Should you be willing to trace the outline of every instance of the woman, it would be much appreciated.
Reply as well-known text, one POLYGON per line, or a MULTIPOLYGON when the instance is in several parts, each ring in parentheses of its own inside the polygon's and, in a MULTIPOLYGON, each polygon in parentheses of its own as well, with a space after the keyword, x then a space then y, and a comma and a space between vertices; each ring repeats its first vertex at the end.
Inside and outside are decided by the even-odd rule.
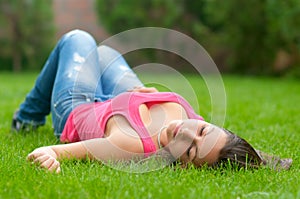
MULTIPOLYGON (((14 116, 12 126, 15 131, 29 131, 45 123, 45 116, 51 112, 55 135, 65 144, 42 147, 36 149, 28 155, 28 159, 51 171, 60 172, 59 160, 63 158, 73 158, 82 159, 86 158, 97 159, 103 162, 118 161, 138 160, 158 154, 170 154, 162 157, 168 158, 168 163, 178 160, 184 165, 191 163, 198 167, 206 164, 210 166, 217 166, 230 160, 240 166, 258 167, 266 162, 256 150, 244 140, 226 130, 217 127, 204 121, 180 95, 173 93, 159 92, 154 88, 145 88, 119 53, 106 46, 97 47, 95 41, 88 33, 78 30, 74 30, 63 36, 54 49, 37 79, 34 87, 27 96, 14 116)), ((279 164, 283 167, 289 167, 291 162, 280 160, 279 164)))

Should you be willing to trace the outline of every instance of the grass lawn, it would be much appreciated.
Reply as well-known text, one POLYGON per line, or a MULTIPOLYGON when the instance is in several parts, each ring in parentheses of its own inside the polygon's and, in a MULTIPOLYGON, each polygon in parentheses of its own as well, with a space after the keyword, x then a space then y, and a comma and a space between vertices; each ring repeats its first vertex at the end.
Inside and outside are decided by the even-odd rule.
MULTIPOLYGON (((0 116, 1 120, 0 127, 0 156, 1 160, 0 167, 1 176, 0 181, 0 198, 169 198, 295 198, 300 198, 299 146, 300 140, 300 81, 289 79, 278 79, 259 77, 223 76, 227 97, 226 118, 224 126, 252 143, 254 147, 266 152, 293 158, 293 165, 289 171, 276 172, 266 168, 255 170, 242 170, 238 171, 226 170, 195 169, 191 168, 186 170, 169 168, 142 174, 128 173, 113 169, 94 161, 62 161, 62 171, 59 175, 50 173, 32 166, 26 160, 26 155, 38 146, 58 143, 51 127, 51 121, 49 117, 47 124, 36 132, 24 135, 10 133, 10 127, 12 115, 34 83, 37 74, 30 73, 14 75, 9 73, 0 73, 0 116)), ((190 104, 199 103, 200 114, 206 118, 210 118, 211 111, 209 95, 203 82, 198 77, 189 75, 188 78, 197 93, 198 101, 190 104)), ((173 82, 177 84, 180 94, 185 94, 187 89, 170 77, 173 82)))

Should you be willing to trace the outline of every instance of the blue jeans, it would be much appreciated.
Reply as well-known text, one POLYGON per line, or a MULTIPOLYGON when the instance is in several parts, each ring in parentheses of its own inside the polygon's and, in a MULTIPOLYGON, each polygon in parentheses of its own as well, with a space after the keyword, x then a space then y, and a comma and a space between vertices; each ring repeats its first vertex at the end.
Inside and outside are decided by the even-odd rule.
POLYGON ((37 79, 33 88, 26 97, 25 101, 21 103, 17 119, 24 123, 29 123, 33 125, 41 125, 45 124, 45 117, 51 112, 53 125, 56 136, 60 136, 63 130, 66 121, 71 111, 77 106, 84 103, 91 103, 99 101, 104 101, 111 98, 136 86, 144 86, 141 82, 130 68, 122 56, 118 52, 107 46, 97 46, 95 41, 91 35, 86 32, 79 30, 73 30, 62 37, 50 55, 37 79))

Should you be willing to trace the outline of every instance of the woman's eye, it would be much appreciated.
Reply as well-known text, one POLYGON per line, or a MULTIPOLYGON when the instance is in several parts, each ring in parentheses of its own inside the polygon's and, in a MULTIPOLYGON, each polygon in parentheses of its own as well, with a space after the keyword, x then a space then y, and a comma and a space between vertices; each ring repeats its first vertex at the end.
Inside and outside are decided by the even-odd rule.
POLYGON ((205 127, 202 127, 199 132, 199 136, 202 136, 204 132, 205 127))
POLYGON ((187 156, 190 160, 193 159, 194 159, 195 153, 195 149, 194 145, 192 145, 188 148, 187 152, 187 156))
POLYGON ((189 152, 189 156, 188 157, 190 161, 193 161, 195 159, 196 153, 196 147, 195 146, 191 147, 191 148, 189 152))
POLYGON ((189 157, 193 154, 191 154, 193 147, 193 143, 187 150, 187 156, 189 157))

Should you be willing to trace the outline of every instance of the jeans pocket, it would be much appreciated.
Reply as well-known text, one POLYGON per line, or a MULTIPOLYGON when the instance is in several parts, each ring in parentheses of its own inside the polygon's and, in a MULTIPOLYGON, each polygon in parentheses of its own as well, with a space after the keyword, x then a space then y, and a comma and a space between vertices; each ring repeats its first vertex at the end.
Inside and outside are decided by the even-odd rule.
POLYGON ((63 91, 54 96, 53 96, 51 109, 52 115, 52 121, 54 129, 56 134, 60 134, 64 126, 64 123, 68 116, 72 109, 72 97, 69 92, 69 90, 64 90, 66 91, 63 91))
POLYGON ((68 90, 62 91, 53 97, 52 112, 52 117, 53 125, 57 134, 61 133, 64 127, 66 121, 71 111, 76 107, 81 104, 92 102, 93 99, 91 94, 78 91, 75 91, 71 89, 66 89, 68 90))

